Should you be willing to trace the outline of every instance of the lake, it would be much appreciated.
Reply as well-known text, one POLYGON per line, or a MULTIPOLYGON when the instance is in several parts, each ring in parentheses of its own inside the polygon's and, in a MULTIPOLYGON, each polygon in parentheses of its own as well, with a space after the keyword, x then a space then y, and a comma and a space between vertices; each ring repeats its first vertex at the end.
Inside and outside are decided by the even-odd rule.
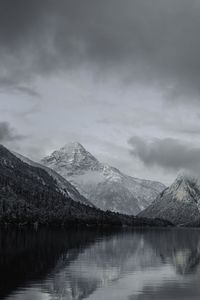
POLYGON ((191 300, 200 298, 200 231, 196 229, 145 229, 110 231, 106 229, 101 231, 93 230, 73 230, 27 229, 15 230, 10 228, 0 230, 0 299, 17 300, 52 300, 61 299, 78 300, 82 299, 95 300, 120 300, 124 299, 133 300, 167 300, 183 299, 191 300))

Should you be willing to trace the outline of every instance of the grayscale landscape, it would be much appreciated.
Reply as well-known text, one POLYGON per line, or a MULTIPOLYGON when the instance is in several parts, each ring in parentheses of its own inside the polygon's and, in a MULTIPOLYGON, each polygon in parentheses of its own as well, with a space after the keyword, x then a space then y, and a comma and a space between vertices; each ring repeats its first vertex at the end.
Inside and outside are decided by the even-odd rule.
POLYGON ((0 0, 0 300, 199 300, 200 258, 200 38, 200 1, 193 0, 0 0))

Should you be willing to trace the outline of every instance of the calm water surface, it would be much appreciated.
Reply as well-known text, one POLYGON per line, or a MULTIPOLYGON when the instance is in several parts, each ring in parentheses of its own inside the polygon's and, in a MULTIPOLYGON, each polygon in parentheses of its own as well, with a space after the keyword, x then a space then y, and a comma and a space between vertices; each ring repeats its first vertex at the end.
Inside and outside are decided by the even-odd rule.
POLYGON ((200 231, 185 229, 154 229, 114 232, 81 231, 47 230, 42 229, 37 231, 25 229, 16 231, 9 229, 0 231, 0 299, 17 300, 52 300, 61 299, 78 300, 82 299, 99 300, 120 300, 124 299, 133 300, 171 300, 182 299, 193 300, 200 299, 200 231))

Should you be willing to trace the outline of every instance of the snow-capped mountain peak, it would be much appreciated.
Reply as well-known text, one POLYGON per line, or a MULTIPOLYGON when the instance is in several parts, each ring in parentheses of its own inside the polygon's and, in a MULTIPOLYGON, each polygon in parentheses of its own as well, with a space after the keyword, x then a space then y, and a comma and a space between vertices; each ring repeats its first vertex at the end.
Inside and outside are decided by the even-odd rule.
POLYGON ((31 166, 44 169, 51 177, 53 177, 56 182, 58 186, 59 191, 66 195, 67 196, 71 197, 74 201, 78 202, 91 206, 93 206, 93 204, 87 200, 84 196, 82 196, 76 188, 68 181, 60 175, 54 171, 54 170, 43 165, 35 162, 26 157, 21 155, 21 154, 14 152, 11 153, 15 155, 15 156, 23 162, 31 166))
POLYGON ((191 197, 188 196, 191 196, 198 201, 199 195, 199 188, 197 184, 197 181, 193 178, 183 174, 184 175, 179 175, 174 182, 169 188, 167 192, 167 193, 171 193, 173 196, 175 198, 180 201, 189 201, 187 200, 191 197))
POLYGON ((72 142, 72 143, 67 144, 62 147, 58 150, 55 151, 50 155, 46 157, 42 160, 43 165, 48 165, 49 167, 53 167, 57 166, 57 171, 59 174, 59 170, 64 168, 67 173, 65 174, 69 174, 71 175, 75 173, 79 173, 82 170, 95 170, 98 168, 99 164, 98 160, 83 147, 80 143, 76 142, 72 142))
POLYGON ((78 154, 81 156, 84 156, 88 154, 85 148, 78 142, 73 142, 66 144, 62 147, 61 146, 60 150, 54 152, 60 153, 58 154, 62 155, 70 155, 70 153, 73 157, 74 156, 78 154))
POLYGON ((182 224, 191 222, 195 220, 200 217, 200 189, 195 179, 190 177, 186 175, 182 175, 177 177, 177 178, 172 185, 164 190, 151 205, 138 215, 143 217, 160 218, 168 220, 176 224, 182 224))
POLYGON ((91 202, 98 207, 104 210, 109 210, 116 211, 128 214, 136 214, 152 202, 165 187, 161 183, 134 178, 126 175, 116 168, 100 162, 79 143, 75 142, 76 143, 67 144, 59 150, 55 151, 49 156, 42 160, 42 164, 51 168, 73 184, 79 191, 83 195, 91 202))

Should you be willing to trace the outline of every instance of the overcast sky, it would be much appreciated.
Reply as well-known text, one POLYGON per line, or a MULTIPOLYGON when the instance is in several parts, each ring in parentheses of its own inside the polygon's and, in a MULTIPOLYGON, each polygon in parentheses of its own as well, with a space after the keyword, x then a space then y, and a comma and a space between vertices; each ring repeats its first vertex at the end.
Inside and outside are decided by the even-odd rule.
POLYGON ((37 160, 45 155, 71 141, 79 141, 100 160, 117 167, 128 174, 142 178, 155 179, 167 184, 171 183, 179 172, 184 170, 200 175, 200 0, 70 0, 0 0, 0 142, 8 147, 37 160))

